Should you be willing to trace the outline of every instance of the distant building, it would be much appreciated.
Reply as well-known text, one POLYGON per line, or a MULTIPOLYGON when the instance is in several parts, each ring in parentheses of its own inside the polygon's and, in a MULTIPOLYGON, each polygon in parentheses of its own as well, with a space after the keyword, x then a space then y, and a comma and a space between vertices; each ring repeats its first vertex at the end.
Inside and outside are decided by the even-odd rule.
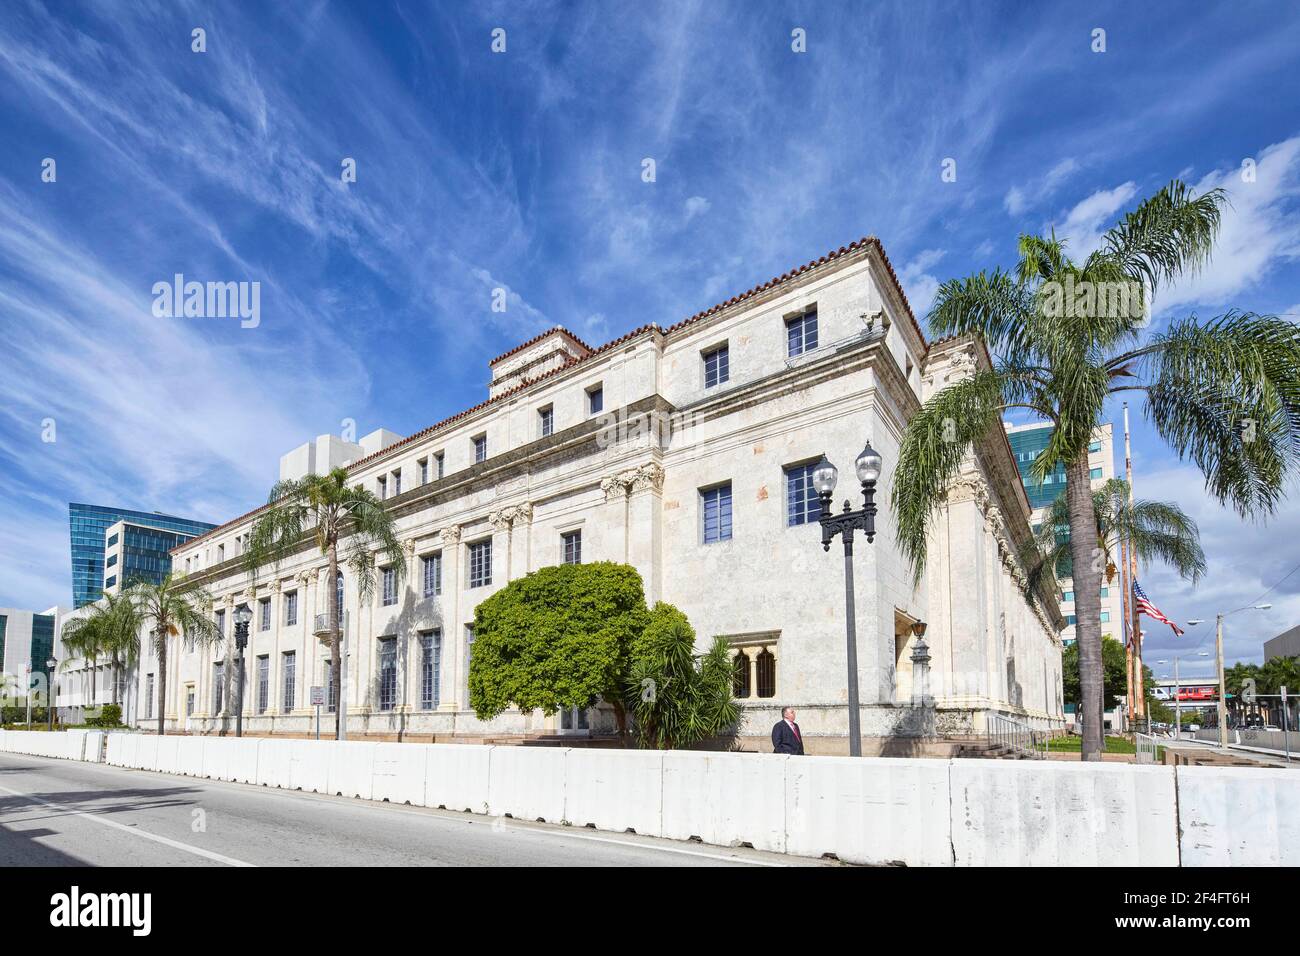
POLYGON ((0 697, 6 706, 24 705, 29 691, 34 688, 40 691, 49 686, 50 673, 47 664, 55 649, 56 622, 66 610, 56 607, 42 612, 0 607, 0 683, 0 697))
POLYGON ((115 594, 125 582, 138 577, 158 584, 171 569, 170 549, 214 528, 214 524, 152 512, 144 512, 71 502, 69 507, 72 575, 73 581, 73 607, 80 607, 93 603, 107 590, 115 594))
POLYGON ((1264 649, 1265 661, 1275 658, 1284 657, 1291 657, 1300 655, 1300 624, 1263 643, 1264 649))
MULTIPOLYGON (((1006 422, 1007 437, 1033 511, 1031 521, 1036 534, 1050 507, 1066 488, 1066 473, 1063 465, 1059 465, 1039 483, 1030 474, 1034 461, 1047 446, 1053 432, 1052 425, 1037 423, 1016 426, 1006 422)), ((1100 619, 1103 635, 1123 641, 1123 606, 1119 556, 1115 555, 1115 578, 1102 585, 1100 619)), ((1088 450, 1091 485, 1096 488, 1115 476, 1112 427, 1108 422, 1095 430, 1088 450)), ((1058 582, 1063 596, 1060 607, 1068 624, 1061 636, 1063 646, 1070 647, 1076 640, 1075 594, 1072 578, 1059 578, 1058 582)), ((1104 723, 1107 730, 1120 730, 1123 726, 1123 706, 1114 706, 1104 713, 1104 723)), ((1074 704, 1066 703, 1065 710, 1067 724, 1075 721, 1074 704)))

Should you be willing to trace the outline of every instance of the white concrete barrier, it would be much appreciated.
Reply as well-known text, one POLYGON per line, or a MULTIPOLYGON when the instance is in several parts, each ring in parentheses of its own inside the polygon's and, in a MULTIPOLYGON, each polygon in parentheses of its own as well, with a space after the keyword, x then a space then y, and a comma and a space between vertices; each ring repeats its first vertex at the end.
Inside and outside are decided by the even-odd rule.
POLYGON ((322 793, 328 793, 328 775, 330 750, 338 741, 293 740, 290 753, 289 789, 294 789, 322 793))
POLYGON ((1264 769, 1249 767, 1178 767, 1176 772, 1180 831, 1181 862, 1183 866, 1295 866, 1300 864, 1300 773, 1287 769, 1264 769))
POLYGON ((714 845, 735 846, 747 843, 756 849, 786 852, 786 768, 791 759, 784 755, 679 751, 666 751, 663 756, 662 801, 662 836, 683 840, 695 838, 714 845))
POLYGON ((326 792, 333 795, 358 798, 367 800, 372 799, 375 755, 380 744, 360 741, 334 741, 323 744, 327 751, 327 781, 326 792))
POLYGON ((289 788, 290 784, 292 747, 295 741, 279 738, 264 738, 259 741, 256 783, 267 787, 289 788))
POLYGON ((425 786, 429 745, 381 742, 374 745, 371 799, 416 806, 425 806, 425 786))
POLYGON ((789 760, 786 769, 785 829, 787 852, 811 857, 833 854, 842 861, 863 864, 901 864, 911 866, 949 866, 953 865, 949 804, 949 761, 918 758, 878 758, 807 757, 789 760))
POLYGON ((182 773, 181 767, 180 754, 183 741, 190 739, 177 736, 165 736, 158 738, 155 766, 150 769, 160 772, 175 774, 182 773))
POLYGON ((85 740, 82 759, 88 762, 100 763, 103 759, 103 747, 105 731, 88 731, 85 740))
POLYGON ((586 748, 574 748, 567 751, 564 770, 564 820, 574 827, 592 826, 599 829, 658 836, 662 831, 663 752, 652 750, 610 750, 586 748))
POLYGON ((488 812, 489 778, 491 755, 497 748, 491 746, 471 745, 427 745, 424 806, 484 814, 488 812))
POLYGON ((175 764, 177 773, 194 777, 204 777, 204 754, 205 738, 197 736, 177 736, 170 738, 176 742, 175 764))
POLYGON ((955 864, 971 866, 1176 866, 1179 860, 1173 768, 1110 763, 959 759, 951 761, 951 827, 955 864))
POLYGON ((492 815, 532 821, 539 820, 557 824, 564 821, 565 797, 565 767, 568 748, 508 746, 495 746, 491 750, 487 793, 488 812, 492 815))

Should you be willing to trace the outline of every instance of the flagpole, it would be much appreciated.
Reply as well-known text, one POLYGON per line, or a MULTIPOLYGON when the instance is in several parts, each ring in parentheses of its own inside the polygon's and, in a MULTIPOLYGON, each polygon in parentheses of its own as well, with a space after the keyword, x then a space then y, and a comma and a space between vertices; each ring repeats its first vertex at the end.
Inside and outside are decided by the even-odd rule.
MULTIPOLYGON (((1146 717, 1142 655, 1142 639, 1135 605, 1130 596, 1130 607, 1135 611, 1131 615, 1133 658, 1132 683, 1136 716, 1140 720, 1146 717)), ((1126 481, 1128 486, 1128 503, 1131 509, 1134 499, 1131 448, 1128 408, 1127 402, 1123 402, 1123 409, 1126 481)), ((1128 548, 1128 557, 1130 568, 1130 581, 1135 580, 1137 571, 1137 561, 1134 549, 1128 548)))

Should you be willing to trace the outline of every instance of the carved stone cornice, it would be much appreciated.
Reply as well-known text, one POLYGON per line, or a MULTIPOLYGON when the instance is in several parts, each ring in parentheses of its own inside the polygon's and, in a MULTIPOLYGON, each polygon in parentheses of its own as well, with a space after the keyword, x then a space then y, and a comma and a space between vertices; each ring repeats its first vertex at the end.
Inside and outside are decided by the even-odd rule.
POLYGON ((461 529, 459 525, 450 525, 440 530, 440 535, 445 546, 453 546, 458 543, 461 537, 461 529))

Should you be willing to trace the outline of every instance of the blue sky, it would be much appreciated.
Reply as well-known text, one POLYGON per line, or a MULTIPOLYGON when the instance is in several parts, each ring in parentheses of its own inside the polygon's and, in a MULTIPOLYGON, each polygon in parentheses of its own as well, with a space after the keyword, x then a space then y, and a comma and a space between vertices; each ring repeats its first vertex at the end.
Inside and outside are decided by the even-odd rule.
MULTIPOLYGON (((940 280, 1012 260, 1017 233, 1054 228, 1082 252, 1120 212, 1173 177, 1231 192, 1219 250, 1208 270, 1159 297, 1157 318, 1238 308, 1299 314, 1300 6, 1288 4, 725 3, 85 3, 12 0, 0 15, 0 340, 6 372, 0 385, 0 604, 39 608, 70 601, 66 502, 77 499, 222 521, 264 501, 282 452, 347 420, 408 434, 486 397, 487 360, 553 323, 597 344, 648 321, 669 324, 865 234, 879 235, 921 315, 940 280), (151 287, 180 271, 189 279, 261 282, 261 321, 154 318, 151 287), (493 288, 509 290, 506 312, 491 311, 493 288), (343 159, 356 160, 357 182, 340 182, 343 159), (41 182, 43 159, 56 159, 57 181, 41 182), (206 53, 191 51, 193 28, 206 30, 206 53), (1238 175, 1244 158, 1258 164, 1253 184, 1238 175), (946 158, 956 159, 957 181, 940 181, 946 158), (792 51, 793 29, 806 30, 806 53, 792 51), (495 28, 505 29, 506 52, 490 50, 495 28), (57 440, 42 442, 42 421, 54 419, 57 440), (1105 29, 1105 53, 1092 52, 1094 29, 1105 29), (655 182, 642 181, 643 159, 656 161, 655 182)), ((1195 589, 1156 567, 1142 575, 1149 595, 1175 618, 1204 617, 1251 602, 1300 561, 1300 498, 1294 496, 1268 526, 1247 525, 1205 498, 1197 474, 1173 461, 1133 409, 1138 494, 1177 500, 1200 520, 1212 574, 1195 589)), ((1228 656, 1258 659, 1261 640, 1300 621, 1300 572, 1268 596, 1276 608, 1234 617, 1228 656)), ((1149 661, 1171 652, 1166 628, 1149 627, 1149 661)), ((1179 646, 1213 648, 1205 625, 1179 646)))

